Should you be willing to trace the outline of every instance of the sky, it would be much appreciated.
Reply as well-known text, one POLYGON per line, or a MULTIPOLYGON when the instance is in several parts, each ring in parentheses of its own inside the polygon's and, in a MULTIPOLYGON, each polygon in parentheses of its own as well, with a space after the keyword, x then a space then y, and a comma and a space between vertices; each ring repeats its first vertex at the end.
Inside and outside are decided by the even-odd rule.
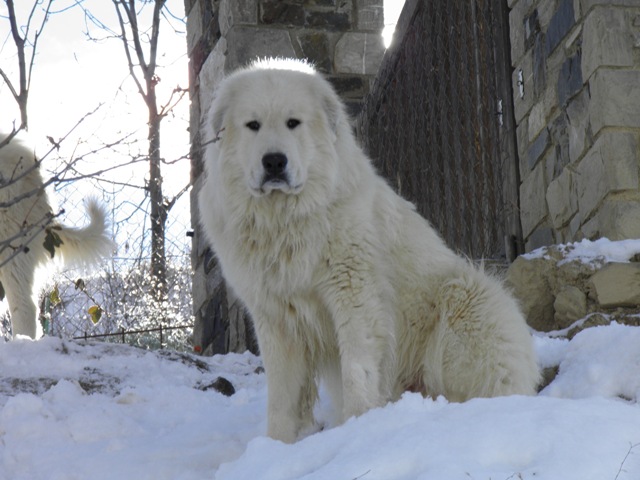
MULTIPOLYGON (((37 154, 43 156, 52 148, 46 137, 58 140, 73 130, 56 155, 48 156, 43 163, 45 178, 59 172, 62 164, 58 159, 76 158, 106 144, 116 143, 126 135, 132 134, 137 143, 117 146, 87 156, 77 165, 82 175, 129 161, 132 156, 145 155, 147 148, 147 109, 129 74, 121 41, 89 20, 81 7, 73 6, 76 0, 56 0, 38 43, 29 97, 29 138, 35 145, 37 154), (76 128, 78 121, 97 108, 97 112, 89 116, 76 128)), ((90 181, 66 183, 49 193, 55 210, 62 207, 66 213, 60 218, 66 224, 83 224, 85 210, 79 206, 88 195, 100 196, 114 212, 112 222, 118 245, 125 245, 130 238, 141 238, 139 226, 144 219, 130 216, 138 208, 147 176, 147 163, 141 162, 134 166, 118 169, 100 176, 118 183, 137 185, 117 195, 120 185, 102 185, 108 190, 105 194, 90 181)), ((176 85, 188 89, 188 79, 183 0, 167 0, 167 8, 179 18, 172 18, 161 26, 157 74, 161 80, 157 87, 159 104, 165 104, 176 85)), ((190 173, 189 160, 185 157, 189 150, 188 118, 189 100, 187 94, 169 117, 162 121, 162 156, 169 162, 185 156, 179 163, 163 166, 164 194, 170 199, 188 185, 190 173)), ((0 65, 17 85, 18 71, 15 50, 6 18, 0 18, 0 65)), ((188 248, 189 241, 184 233, 190 228, 189 195, 183 195, 169 219, 168 226, 183 247, 188 248)), ((99 21, 118 31, 114 3, 104 0, 84 0, 81 5, 99 21)), ((0 81, 0 130, 8 130, 19 115, 17 107, 5 83, 0 81)), ((18 1, 16 5, 19 25, 25 24, 32 1, 18 1)), ((141 16, 140 25, 147 25, 151 7, 141 16)), ((34 25, 41 26, 42 11, 36 10, 34 25)), ((3 0, 0 4, 0 15, 6 16, 7 5, 3 0)), ((123 247, 116 255, 127 255, 123 247)))

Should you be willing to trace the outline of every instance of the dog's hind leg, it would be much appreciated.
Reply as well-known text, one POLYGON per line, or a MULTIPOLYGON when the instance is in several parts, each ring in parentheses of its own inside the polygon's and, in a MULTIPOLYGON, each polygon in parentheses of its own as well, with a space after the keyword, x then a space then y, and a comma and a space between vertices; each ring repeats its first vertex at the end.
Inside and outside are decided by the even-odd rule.
POLYGON ((498 281, 487 276, 481 271, 470 267, 455 272, 443 283, 437 295, 435 310, 438 318, 434 334, 429 340, 425 357, 425 383, 427 390, 436 394, 443 394, 451 401, 463 401, 473 397, 490 397, 514 394, 534 394, 539 377, 532 341, 525 322, 515 301, 503 289, 498 281))
POLYGON ((7 265, 3 267, 1 280, 8 301, 14 339, 18 335, 25 335, 35 340, 37 330, 36 323, 37 308, 34 299, 33 291, 34 279, 34 268, 29 259, 24 256, 18 256, 7 265))

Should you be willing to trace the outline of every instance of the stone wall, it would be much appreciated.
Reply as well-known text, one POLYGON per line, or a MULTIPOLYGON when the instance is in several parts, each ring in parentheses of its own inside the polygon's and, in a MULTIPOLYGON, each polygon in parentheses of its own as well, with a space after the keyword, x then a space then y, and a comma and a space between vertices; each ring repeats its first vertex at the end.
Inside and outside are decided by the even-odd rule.
POLYGON ((238 301, 226 287, 216 260, 201 234, 197 221, 197 196, 201 185, 202 157, 200 125, 203 114, 210 105, 216 86, 223 76, 257 57, 282 56, 309 59, 329 79, 345 101, 351 113, 356 115, 375 77, 384 52, 381 34, 383 26, 383 0, 186 0, 188 53, 190 58, 191 136, 192 181, 194 186, 191 194, 193 235, 192 264, 194 270, 193 295, 195 317, 194 344, 197 351, 210 354, 256 348, 251 332, 250 321, 238 301))
POLYGON ((612 240, 640 237, 640 192, 639 188, 640 140, 640 3, 636 0, 508 0, 510 10, 510 27, 513 74, 514 104, 517 130, 521 183, 520 191, 521 219, 527 252, 539 246, 606 236, 612 240))
POLYGON ((611 243, 609 248, 611 252, 629 251, 629 257, 610 262, 600 255, 585 259, 573 255, 574 249, 589 249, 598 243, 584 241, 567 245, 555 245, 541 248, 517 258, 509 267, 506 277, 507 284, 518 299, 528 323, 534 329, 541 332, 554 332, 558 336, 572 337, 584 328, 617 322, 635 326, 640 325, 640 243, 634 240, 626 240, 634 243, 628 247, 611 243))

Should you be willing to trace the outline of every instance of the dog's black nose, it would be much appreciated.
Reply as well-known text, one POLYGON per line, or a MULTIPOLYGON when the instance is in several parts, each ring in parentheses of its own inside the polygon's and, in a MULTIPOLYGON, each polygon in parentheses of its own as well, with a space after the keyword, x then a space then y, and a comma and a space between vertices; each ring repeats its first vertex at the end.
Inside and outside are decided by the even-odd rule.
POLYGON ((288 161, 286 155, 279 153, 268 153, 263 156, 262 161, 263 166, 268 176, 273 177, 278 177, 282 175, 285 171, 288 161))

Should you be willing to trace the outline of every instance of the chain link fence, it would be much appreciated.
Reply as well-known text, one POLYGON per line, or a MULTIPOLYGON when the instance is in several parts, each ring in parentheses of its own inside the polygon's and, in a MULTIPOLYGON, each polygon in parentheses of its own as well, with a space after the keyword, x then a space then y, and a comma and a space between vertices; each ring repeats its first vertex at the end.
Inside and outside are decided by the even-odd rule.
MULTIPOLYGON (((165 345, 175 349, 188 349, 193 322, 191 287, 190 239, 187 235, 190 225, 188 195, 183 195, 169 213, 165 233, 167 298, 157 298, 157 290, 151 272, 149 201, 144 190, 126 188, 117 192, 104 192, 102 196, 109 209, 116 243, 116 253, 99 266, 87 271, 65 271, 54 277, 53 282, 44 292, 41 307, 42 315, 48 334, 68 338, 99 338, 109 341, 121 341, 122 337, 128 343, 147 348, 159 348, 165 345)), ((75 184, 69 184, 55 192, 64 204, 77 210, 79 196, 75 184)), ((188 169, 188 160, 184 159, 184 167, 188 169)))
MULTIPOLYGON (((124 338, 127 343, 147 348, 169 347, 174 349, 189 350, 193 324, 191 287, 192 273, 190 258, 191 240, 188 236, 191 220, 188 191, 189 161, 186 156, 166 166, 165 181, 169 197, 178 197, 168 214, 165 232, 166 274, 167 296, 159 299, 150 269, 151 243, 149 210, 150 204, 146 187, 148 176, 145 156, 132 152, 133 144, 123 141, 98 152, 88 148, 86 155, 66 155, 62 152, 50 152, 40 166, 44 180, 52 179, 48 192, 57 221, 69 226, 83 227, 86 223, 84 199, 90 196, 98 199, 106 208, 116 246, 113 256, 96 265, 81 269, 41 272, 44 283, 39 296, 40 319, 45 334, 67 338, 98 338, 102 340, 120 342, 124 338), (169 183, 180 176, 175 185, 169 183)), ((0 318, 1 333, 8 339, 11 325, 7 311, 0 318)))
POLYGON ((408 0, 400 18, 393 43, 385 55, 372 92, 367 99, 357 125, 358 133, 367 151, 381 172, 401 195, 415 203, 420 213, 427 218, 453 248, 473 258, 499 259, 514 256, 518 241, 517 172, 510 108, 511 102, 509 63, 506 51, 509 42, 504 38, 506 2, 497 0, 475 0, 467 2, 408 0))

